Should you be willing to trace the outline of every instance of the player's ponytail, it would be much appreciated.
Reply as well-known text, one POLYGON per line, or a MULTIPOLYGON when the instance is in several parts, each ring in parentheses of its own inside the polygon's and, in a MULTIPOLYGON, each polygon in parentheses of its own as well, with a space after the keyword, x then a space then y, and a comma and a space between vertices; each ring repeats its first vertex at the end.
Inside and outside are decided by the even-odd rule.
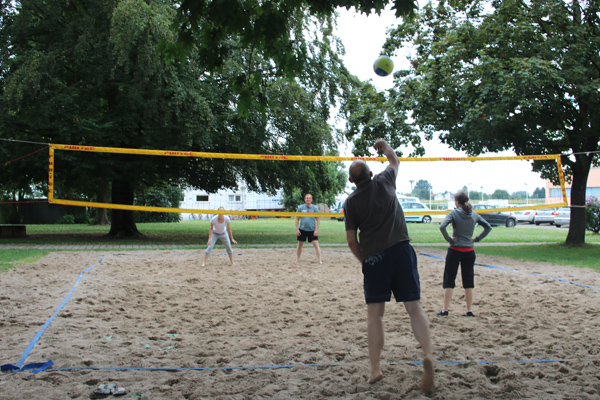
POLYGON ((471 212, 472 210, 472 206, 469 202, 469 198, 467 194, 463 191, 460 191, 456 193, 454 197, 455 201, 457 201, 459 206, 466 212, 471 212))

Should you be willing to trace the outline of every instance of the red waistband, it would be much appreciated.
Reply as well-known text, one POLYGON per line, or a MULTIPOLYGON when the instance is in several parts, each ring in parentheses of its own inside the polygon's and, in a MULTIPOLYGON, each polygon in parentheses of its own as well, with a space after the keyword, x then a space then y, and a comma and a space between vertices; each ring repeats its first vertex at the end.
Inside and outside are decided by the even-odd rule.
POLYGON ((459 247, 455 247, 451 246, 448 248, 455 250, 455 251, 464 252, 469 252, 474 251, 474 248, 459 247))

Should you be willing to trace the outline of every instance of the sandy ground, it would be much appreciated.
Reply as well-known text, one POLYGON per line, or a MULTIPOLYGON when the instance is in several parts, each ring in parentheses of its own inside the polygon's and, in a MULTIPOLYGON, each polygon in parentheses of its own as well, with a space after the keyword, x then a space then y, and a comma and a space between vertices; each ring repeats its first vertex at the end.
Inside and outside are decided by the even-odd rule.
POLYGON ((305 247, 302 262, 295 264, 295 249, 235 249, 235 266, 230 265, 222 247, 217 247, 205 268, 200 268, 201 250, 95 252, 54 252, 38 262, 0 274, 0 364, 16 364, 38 333, 72 291, 72 295, 35 344, 25 363, 54 361, 52 369, 33 375, 29 372, 0 373, 0 399, 70 399, 107 398, 91 394, 100 383, 114 382, 128 390, 127 398, 160 399, 494 399, 600 399, 600 272, 481 256, 476 262, 506 269, 476 267, 475 318, 464 317, 464 296, 459 288, 448 318, 435 316, 441 305, 443 260, 428 256, 445 257, 445 250, 418 248, 423 304, 430 321, 436 357, 436 390, 428 396, 419 389, 422 354, 411 332, 409 320, 402 305, 390 303, 386 311, 386 344, 384 350, 384 380, 370 386, 365 381, 369 368, 366 346, 366 309, 362 294, 362 276, 358 263, 345 247, 323 248, 323 265, 318 264, 312 247, 305 247), (568 283, 577 282, 594 288, 568 283))

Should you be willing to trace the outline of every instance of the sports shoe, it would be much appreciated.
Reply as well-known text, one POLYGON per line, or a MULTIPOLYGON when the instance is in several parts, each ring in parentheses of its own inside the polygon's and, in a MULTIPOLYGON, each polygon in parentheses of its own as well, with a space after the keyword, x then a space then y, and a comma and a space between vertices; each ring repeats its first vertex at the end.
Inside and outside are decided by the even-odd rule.
POLYGON ((443 310, 439 312, 435 315, 440 316, 448 316, 449 314, 449 312, 447 311, 443 311, 443 310))
POLYGON ((467 311, 465 316, 470 317, 475 317, 475 316, 472 311, 467 311))

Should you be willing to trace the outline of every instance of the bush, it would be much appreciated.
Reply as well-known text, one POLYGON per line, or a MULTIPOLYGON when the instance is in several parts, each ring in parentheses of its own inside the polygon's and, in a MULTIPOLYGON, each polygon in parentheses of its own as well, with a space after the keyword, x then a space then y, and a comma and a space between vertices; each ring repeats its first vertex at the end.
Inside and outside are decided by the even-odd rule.
POLYGON ((597 234, 600 233, 600 198, 591 196, 586 199, 586 210, 585 208, 586 216, 586 230, 589 230, 597 234))
POLYGON ((17 213, 13 204, 0 204, 0 224, 17 224, 21 223, 18 213, 17 213))
POLYGON ((60 224, 74 224, 75 222, 75 216, 71 215, 65 215, 61 216, 58 222, 60 224))
MULTIPOLYGON (((136 196, 135 205, 149 206, 171 208, 177 208, 184 197, 181 189, 177 187, 165 187, 161 188, 153 188, 153 190, 143 194, 136 196)), ((141 223, 146 223, 153 222, 157 223, 170 222, 180 222, 180 213, 147 212, 135 211, 134 213, 136 222, 141 223)))

